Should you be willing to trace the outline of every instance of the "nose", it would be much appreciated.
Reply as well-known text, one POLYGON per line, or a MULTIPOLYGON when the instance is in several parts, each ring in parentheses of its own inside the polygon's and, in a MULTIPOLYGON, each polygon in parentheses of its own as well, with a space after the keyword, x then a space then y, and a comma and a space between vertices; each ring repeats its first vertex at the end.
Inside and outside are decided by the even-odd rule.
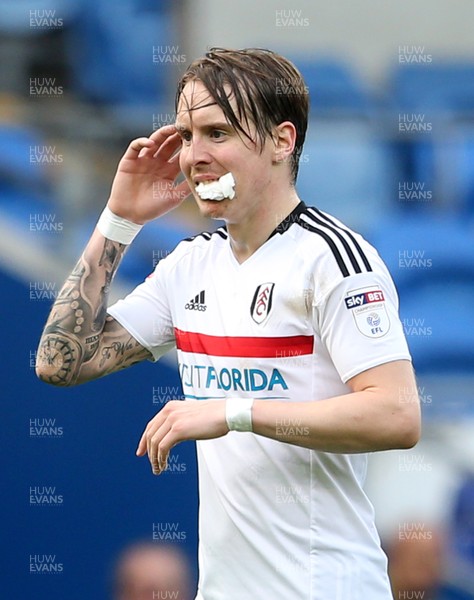
POLYGON ((182 167, 194 168, 200 165, 209 165, 212 161, 212 157, 210 153, 209 145, 203 137, 198 135, 193 135, 192 140, 183 146, 181 150, 182 167))

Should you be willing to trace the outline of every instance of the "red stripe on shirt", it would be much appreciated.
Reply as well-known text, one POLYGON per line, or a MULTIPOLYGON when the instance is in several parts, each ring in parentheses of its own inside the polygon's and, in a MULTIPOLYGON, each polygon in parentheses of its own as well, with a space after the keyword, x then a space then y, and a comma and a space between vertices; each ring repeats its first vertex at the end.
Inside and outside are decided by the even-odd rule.
POLYGON ((313 350, 314 336, 263 337, 239 337, 215 336, 199 333, 183 331, 175 328, 176 347, 185 352, 205 354, 215 356, 233 357, 278 358, 291 357, 312 354, 313 350))

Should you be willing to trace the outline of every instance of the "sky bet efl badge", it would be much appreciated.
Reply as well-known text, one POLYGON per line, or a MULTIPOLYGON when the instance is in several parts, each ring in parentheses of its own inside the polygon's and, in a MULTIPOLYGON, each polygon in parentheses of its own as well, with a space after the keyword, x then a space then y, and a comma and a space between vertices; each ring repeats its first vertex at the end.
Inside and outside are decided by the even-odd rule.
POLYGON ((382 290, 376 286, 349 291, 345 299, 346 308, 351 311, 358 329, 364 336, 377 338, 383 336, 390 330, 390 321, 386 310, 384 294, 382 290))

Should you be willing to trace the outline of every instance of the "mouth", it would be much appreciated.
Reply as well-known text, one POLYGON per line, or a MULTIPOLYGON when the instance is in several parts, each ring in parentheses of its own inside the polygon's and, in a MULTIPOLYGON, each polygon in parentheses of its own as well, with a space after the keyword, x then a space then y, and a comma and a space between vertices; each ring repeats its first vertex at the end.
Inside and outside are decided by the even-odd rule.
POLYGON ((196 192, 202 200, 208 200, 221 201, 225 199, 233 199, 235 195, 235 180, 230 172, 217 179, 206 176, 199 176, 195 178, 196 192))
POLYGON ((219 179, 217 176, 211 175, 201 174, 203 175, 196 175, 196 176, 192 178, 195 186, 200 185, 198 184, 203 183, 205 184, 210 183, 219 179))

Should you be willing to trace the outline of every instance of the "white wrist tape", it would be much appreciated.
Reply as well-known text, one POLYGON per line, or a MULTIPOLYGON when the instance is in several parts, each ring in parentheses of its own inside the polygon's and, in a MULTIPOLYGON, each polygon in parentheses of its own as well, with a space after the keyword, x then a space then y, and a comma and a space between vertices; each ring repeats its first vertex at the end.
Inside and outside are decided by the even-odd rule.
POLYGON ((97 224, 97 227, 101 234, 109 240, 118 242, 125 245, 129 245, 140 231, 143 226, 116 215, 106 206, 101 215, 97 224))
POLYGON ((226 421, 230 431, 237 431, 252 432, 252 408, 254 400, 253 398, 231 398, 226 400, 226 421))

